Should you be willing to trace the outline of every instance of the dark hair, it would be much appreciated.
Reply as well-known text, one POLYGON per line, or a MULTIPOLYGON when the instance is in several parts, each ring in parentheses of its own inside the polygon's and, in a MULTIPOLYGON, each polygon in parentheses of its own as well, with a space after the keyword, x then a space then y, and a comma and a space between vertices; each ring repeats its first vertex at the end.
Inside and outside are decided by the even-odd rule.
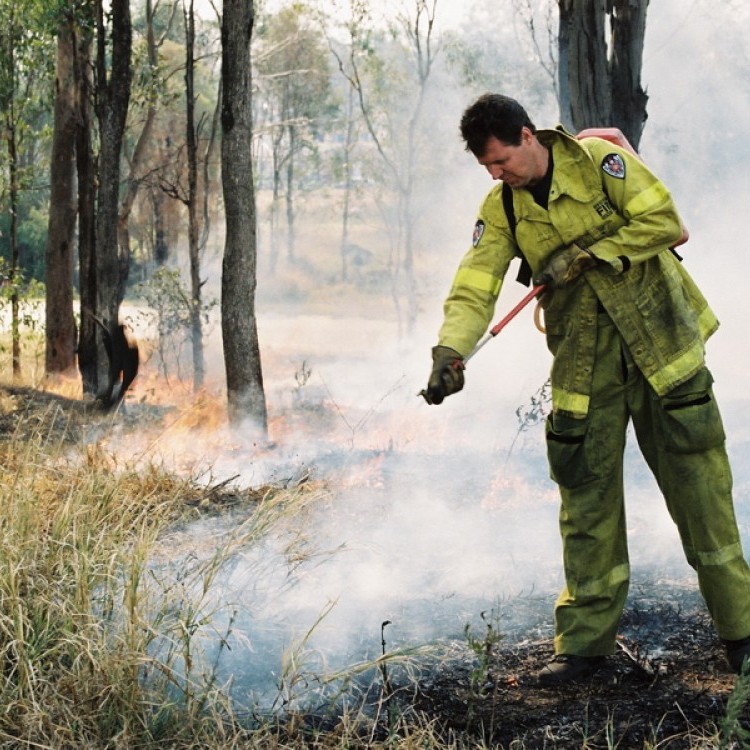
POLYGON ((507 145, 519 145, 521 141, 521 131, 523 127, 529 128, 533 134, 537 130, 525 110, 515 99, 499 94, 488 93, 483 95, 467 108, 463 114, 460 125, 461 135, 466 144, 466 150, 470 150, 475 156, 480 157, 485 153, 487 140, 493 136, 507 145))

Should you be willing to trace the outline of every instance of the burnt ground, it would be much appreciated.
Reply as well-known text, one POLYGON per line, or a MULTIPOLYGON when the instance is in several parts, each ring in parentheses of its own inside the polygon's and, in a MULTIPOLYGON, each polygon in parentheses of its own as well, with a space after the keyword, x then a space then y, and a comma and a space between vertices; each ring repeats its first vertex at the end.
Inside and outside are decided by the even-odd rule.
POLYGON ((84 438, 90 441, 116 423, 119 429, 133 429, 147 422, 155 422, 163 416, 164 408, 130 402, 124 410, 107 410, 94 400, 84 401, 28 387, 0 384, 0 441, 21 440, 31 440, 41 435, 46 442, 76 442, 84 438))
MULTIPOLYGON (((436 721, 445 734, 460 733, 503 748, 695 748, 715 747, 721 731, 727 740, 737 741, 750 726, 750 710, 739 700, 739 711, 727 709, 738 679, 729 669, 709 619, 696 597, 692 603, 668 601, 668 595, 660 602, 636 603, 625 611, 617 653, 589 681, 570 686, 543 689, 535 684, 534 674, 554 655, 551 639, 494 647, 483 668, 481 657, 469 664, 459 655, 446 661, 422 682, 412 704, 436 721), (727 720, 730 713, 738 718, 733 724, 727 720)), ((727 747, 750 746, 730 743, 727 747)))
MULTIPOLYGON (((423 726, 427 722, 448 747, 478 744, 500 748, 670 748, 750 748, 750 677, 741 681, 731 672, 698 592, 663 582, 642 585, 625 610, 617 652, 588 682, 557 688, 537 687, 533 676, 554 655, 551 638, 525 639, 517 633, 508 638, 489 627, 486 634, 443 644, 442 656, 401 680, 395 670, 378 689, 381 716, 399 716, 423 726)), ((111 427, 112 415, 78 401, 31 389, 0 386, 0 440, 30 438, 42 431, 63 440, 78 440, 85 434, 111 427)), ((118 429, 142 423, 144 418, 160 419, 153 408, 134 404, 117 417, 118 429)), ((214 494, 217 507, 222 505, 221 487, 214 494)), ((234 498, 229 490, 226 505, 231 505, 234 498)), ((389 726, 382 726, 386 738, 389 726)))

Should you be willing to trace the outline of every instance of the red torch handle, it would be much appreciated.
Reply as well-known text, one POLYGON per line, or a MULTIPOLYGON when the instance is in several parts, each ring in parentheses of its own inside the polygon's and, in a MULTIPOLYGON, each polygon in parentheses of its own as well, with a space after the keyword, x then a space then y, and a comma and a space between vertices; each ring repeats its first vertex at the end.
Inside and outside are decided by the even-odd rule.
POLYGON ((489 330, 489 335, 495 336, 530 302, 540 294, 546 288, 543 284, 534 287, 497 323, 489 330))

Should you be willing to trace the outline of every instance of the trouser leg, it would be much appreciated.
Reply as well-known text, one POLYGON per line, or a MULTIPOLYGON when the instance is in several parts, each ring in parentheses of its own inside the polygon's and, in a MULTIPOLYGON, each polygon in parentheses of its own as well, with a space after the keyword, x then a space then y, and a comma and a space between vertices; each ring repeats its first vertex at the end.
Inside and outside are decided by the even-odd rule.
POLYGON ((676 524, 688 563, 696 570, 699 586, 720 637, 726 640, 737 640, 750 635, 750 570, 743 554, 732 498, 732 475, 726 451, 722 420, 711 389, 712 379, 709 370, 705 369, 663 398, 659 398, 647 384, 632 393, 636 398, 631 405, 635 430, 642 452, 653 472, 666 501, 669 512, 676 524))
POLYGON ((559 653, 593 656, 611 654, 614 649, 617 630, 628 591, 629 571, 623 489, 623 456, 628 419, 618 335, 611 323, 599 328, 593 390, 588 417, 584 420, 574 420, 552 414, 547 425, 547 443, 551 474, 560 487, 561 499, 560 522, 566 584, 555 605, 555 651, 559 653))

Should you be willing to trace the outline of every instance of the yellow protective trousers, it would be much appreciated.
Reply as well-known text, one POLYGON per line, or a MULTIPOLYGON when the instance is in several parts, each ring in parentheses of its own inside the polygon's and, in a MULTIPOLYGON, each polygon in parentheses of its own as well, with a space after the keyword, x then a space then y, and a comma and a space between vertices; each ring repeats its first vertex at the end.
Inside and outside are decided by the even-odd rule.
POLYGON ((639 447, 655 477, 679 533, 687 560, 697 573, 699 586, 720 638, 734 641, 750 635, 750 569, 744 557, 733 506, 731 469, 727 457, 722 420, 711 389, 712 375, 705 368, 663 397, 657 396, 635 365, 617 329, 605 313, 598 314, 597 339, 590 409, 585 419, 574 419, 558 414, 548 416, 546 437, 551 476, 559 485, 562 499, 560 518, 566 584, 555 605, 555 652, 590 656, 613 654, 618 626, 626 600, 630 574, 626 530, 623 479, 623 461, 628 423, 632 420, 639 447))

